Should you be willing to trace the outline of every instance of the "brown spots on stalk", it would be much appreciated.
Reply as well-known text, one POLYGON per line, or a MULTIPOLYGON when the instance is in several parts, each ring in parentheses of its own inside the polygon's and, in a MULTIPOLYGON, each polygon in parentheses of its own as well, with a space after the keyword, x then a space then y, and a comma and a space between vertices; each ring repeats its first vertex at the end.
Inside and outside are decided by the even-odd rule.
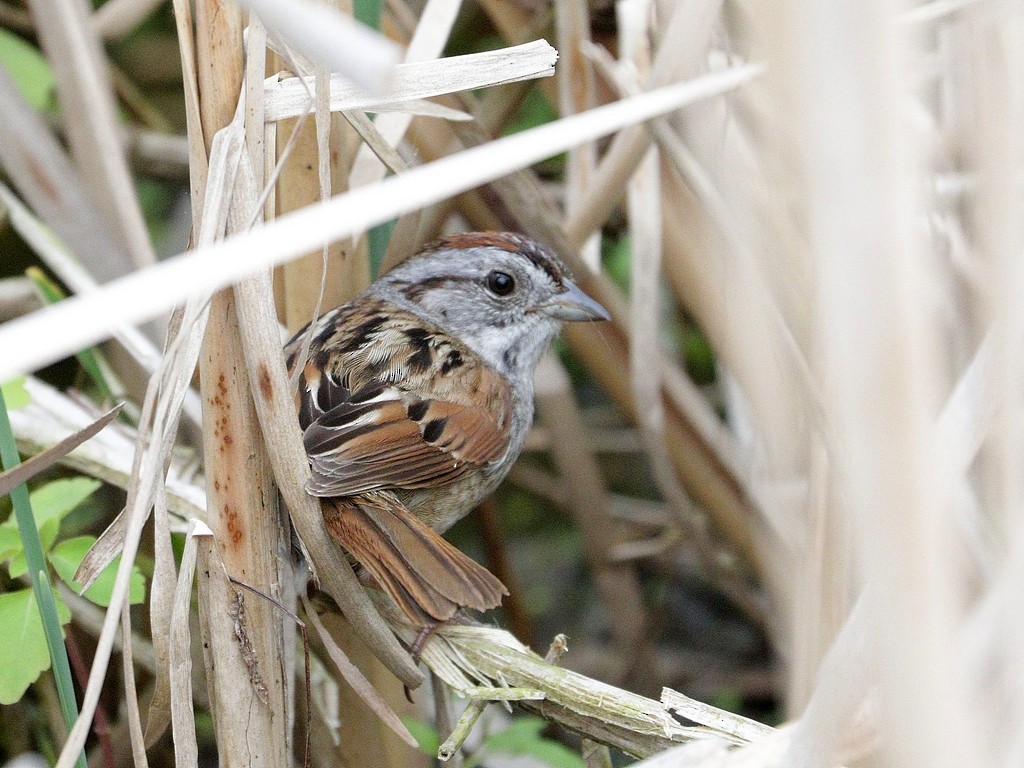
POLYGON ((244 525, 242 519, 234 508, 230 504, 225 503, 222 509, 222 518, 225 523, 225 528, 228 534, 231 544, 237 546, 242 540, 244 533, 244 525))
POLYGON ((273 394, 273 386, 269 370, 266 364, 261 362, 258 367, 258 374, 257 378, 259 391, 261 396, 265 402, 271 401, 273 394))

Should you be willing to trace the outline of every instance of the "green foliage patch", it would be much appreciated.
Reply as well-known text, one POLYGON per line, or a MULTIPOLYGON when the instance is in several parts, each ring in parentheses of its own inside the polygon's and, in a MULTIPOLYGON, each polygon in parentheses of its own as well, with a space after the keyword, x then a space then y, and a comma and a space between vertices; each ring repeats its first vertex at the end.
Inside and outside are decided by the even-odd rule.
MULTIPOLYGON (((40 673, 50 667, 50 660, 36 598, 31 587, 0 594, 0 704, 10 704, 19 700, 29 685, 37 679, 40 673)), ((77 593, 82 587, 72 579, 74 574, 96 539, 92 536, 84 536, 58 541, 61 521, 102 486, 99 481, 85 477, 70 477, 47 482, 30 493, 32 513, 47 560, 59 577, 77 593)), ((13 513, 0 527, 0 562, 8 562, 8 575, 14 580, 28 572, 27 559, 13 513)), ((119 561, 116 557, 83 595, 100 606, 109 606, 119 561)), ((143 602, 145 595, 145 578, 136 566, 132 569, 129 600, 133 605, 143 602)), ((58 617, 62 626, 71 620, 70 610, 54 591, 58 617)))

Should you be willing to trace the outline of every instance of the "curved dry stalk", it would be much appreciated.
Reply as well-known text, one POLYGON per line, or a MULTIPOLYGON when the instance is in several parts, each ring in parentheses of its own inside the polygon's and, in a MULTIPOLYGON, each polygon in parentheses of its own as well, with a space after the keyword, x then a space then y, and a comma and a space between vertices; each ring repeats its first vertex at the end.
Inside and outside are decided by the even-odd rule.
POLYGON ((276 435, 270 455, 280 489, 302 543, 322 585, 335 599, 357 627, 364 628, 364 639, 396 675, 411 687, 423 681, 406 653, 395 643, 386 639, 391 636, 369 602, 350 565, 324 529, 319 502, 305 492, 305 483, 309 476, 308 460, 302 445, 277 332, 266 334, 267 327, 276 329, 268 277, 244 281, 235 289, 239 296, 238 307, 243 319, 242 343, 250 368, 256 372, 253 392, 264 435, 276 435))
POLYGON ((308 599, 302 596, 302 602, 305 612, 335 667, 344 680, 373 712, 400 738, 408 745, 414 748, 418 747, 418 743, 404 724, 358 668, 348 658, 337 642, 331 636, 308 599))
MULTIPOLYGON (((243 280, 235 287, 236 309, 240 318, 240 350, 250 371, 251 395, 263 435, 276 437, 266 441, 268 456, 307 561, 314 570, 314 574, 350 618, 362 638, 382 661, 406 684, 415 687, 423 680, 406 653, 398 646, 367 598, 350 565, 324 529, 319 502, 304 491, 309 475, 309 466, 295 417, 292 390, 285 369, 269 274, 243 280)), ((240 203, 233 209, 234 226, 245 226, 257 197, 249 164, 241 163, 235 191, 240 203)))
POLYGON ((759 75, 764 68, 752 65, 709 75, 621 101, 502 138, 387 179, 282 217, 256 232, 238 234, 219 243, 173 257, 108 284, 87 297, 77 297, 0 326, 0 346, 8 351, 0 360, 0 377, 8 377, 56 360, 68 352, 96 341, 118 325, 141 321, 157 315, 198 291, 219 289, 261 269, 285 262, 329 239, 344 237, 448 196, 479 186, 576 144, 731 89, 759 75))

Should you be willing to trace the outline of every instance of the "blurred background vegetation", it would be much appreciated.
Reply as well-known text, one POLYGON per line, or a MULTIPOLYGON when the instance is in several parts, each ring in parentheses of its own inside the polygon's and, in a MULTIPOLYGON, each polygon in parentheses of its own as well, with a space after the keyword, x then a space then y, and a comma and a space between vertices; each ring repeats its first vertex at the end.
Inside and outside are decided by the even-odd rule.
MULTIPOLYGON (((523 457, 494 498, 452 530, 449 537, 508 584, 512 595, 487 621, 505 627, 542 655, 558 632, 571 638, 563 666, 657 700, 663 686, 772 725, 803 716, 792 742, 792 764, 1015 765, 1024 740, 1001 726, 1020 711, 1019 603, 1024 527, 1021 523, 1021 255, 1020 176, 1024 169, 1024 11, 1002 0, 900 2, 709 0, 480 0, 462 3, 337 0, 331 4, 406 46, 422 18, 455 15, 442 55, 492 50, 544 37, 560 51, 557 75, 435 99, 474 117, 465 123, 417 115, 395 148, 410 167, 648 90, 756 61, 769 65, 752 84, 557 156, 284 265, 273 275, 277 316, 288 333, 308 322, 321 293, 330 307, 360 292, 383 267, 444 232, 510 228, 546 240, 570 262, 583 286, 613 312, 611 323, 567 330, 538 376, 538 417, 523 457)), ((197 149, 204 161, 213 135, 189 136, 178 22, 170 1, 110 0, 75 12, 100 54, 102 99, 87 89, 58 13, 77 0, 0 0, 0 66, 19 94, 0 90, 0 322, 88 289, 75 264, 101 284, 191 247, 197 149), (104 152, 127 159, 123 198, 104 152), (109 131, 93 106, 104 98, 115 107, 109 131), (106 135, 81 138, 95 124, 106 135)), ((79 697, 91 664, 109 585, 79 601, 67 585, 90 544, 124 507, 131 470, 105 473, 74 461, 32 479, 31 497, 79 697)), ((0 498, 0 656, 0 713, 0 762, 32 752, 53 763, 67 732, 41 629, 21 633, 31 593, 11 501, 0 498)), ((299 735, 310 727, 315 765, 428 765, 439 738, 425 692, 408 706, 393 675, 369 674, 420 740, 424 754, 392 742, 344 692, 330 688, 311 715, 298 703, 299 735)), ((38 380, 93 409, 128 400, 112 437, 129 457, 149 374, 107 342, 4 386, 22 454, 49 447, 17 414, 47 397, 38 380)), ((491 705, 468 749, 465 765, 582 765, 577 736, 491 705)), ((312 120, 283 120, 265 144, 269 165, 282 162, 266 212, 269 219, 320 199, 316 126, 312 120)), ((86 754, 91 766, 132 764, 121 669, 110 668, 86 754)), ((331 193, 355 186, 360 137, 341 114, 329 118, 331 193)), ((202 489, 202 422, 187 404, 171 462, 176 478, 202 489)), ((136 685, 146 699, 157 686, 150 615, 135 608, 136 685)), ((148 527, 132 584, 132 602, 148 602, 157 557, 148 527)), ((218 748, 202 682, 194 698, 203 762, 212 765, 218 748)), ((312 74, 288 54, 269 53, 266 75, 312 74)), ((167 734, 148 752, 153 765, 175 763, 167 734)), ((160 348, 166 318, 141 329, 160 348)), ((235 108, 221 100, 211 124, 224 125, 235 108)), ((178 563, 185 547, 180 524, 172 537, 178 563)), ((379 163, 358 184, 385 176, 379 163)), ((180 520, 195 511, 176 496, 180 520)))
MULTIPOLYGON (((560 482, 540 435, 519 469, 480 517, 472 516, 451 532, 452 540, 498 572, 512 588, 511 607, 490 618, 540 650, 559 631, 571 637, 568 666, 654 696, 663 684, 770 721, 778 716, 778 694, 774 658, 763 627, 742 612, 695 565, 670 548, 626 565, 636 576, 642 600, 629 616, 610 614, 591 578, 587 552, 557 488, 560 482), (653 666, 638 668, 612 641, 609 625, 619 622, 642 623, 653 666)), ((104 45, 125 138, 152 139, 151 151, 129 141, 134 186, 154 248, 159 255, 177 254, 189 243, 190 214, 183 91, 173 12, 169 3, 158 3, 127 30, 110 36, 104 45)), ((606 489, 618 514, 616 539, 663 529, 666 514, 641 445, 629 422, 561 342, 558 351, 569 372, 606 489)), ((40 50, 29 10, 17 2, 4 2, 0 16, 0 60, 27 99, 59 136, 64 124, 51 66, 40 50)), ((551 6, 509 3, 463 3, 444 55, 486 50, 507 44, 501 32, 511 18, 527 19, 543 35, 553 33, 551 6)), ((661 290, 660 333, 663 350, 681 365, 712 402, 722 402, 714 355, 700 330, 666 288, 661 290)), ((47 699, 39 696, 46 677, 23 700, 3 707, 3 721, 27 723, 26 729, 5 728, 2 749, 9 758, 28 748, 53 756, 59 737, 47 734, 47 699)), ((25 277, 29 267, 46 268, 6 220, 0 230, 3 278, 14 295, 24 294, 28 307, 40 289, 25 277)), ((63 520, 60 535, 99 534, 123 504, 123 493, 106 485, 63 520)), ((620 213, 601 230, 601 267, 628 296, 631 258, 629 224, 620 213)), ((508 117, 503 133, 516 132, 557 118, 554 89, 535 84, 516 96, 519 105, 508 117)), ((61 390, 76 390, 95 398, 101 395, 77 362, 71 358, 39 372, 39 377, 61 390)), ((616 21, 611 3, 590 7, 590 34, 615 50, 616 21)), ((565 156, 543 162, 535 168, 547 192, 556 200, 564 184, 565 156)), ((374 2, 356 3, 355 16, 371 24, 388 26, 389 11, 374 2)), ((384 226, 370 234, 367 257, 374 270, 382 259, 391 228, 384 226)), ((92 635, 71 625, 67 631, 85 658, 90 652, 92 635)), ((456 212, 441 225, 444 232, 471 228, 456 212)), ((117 711, 117 685, 110 684, 106 700, 112 715, 117 711)), ((144 554, 139 563, 143 573, 151 569, 144 554)))

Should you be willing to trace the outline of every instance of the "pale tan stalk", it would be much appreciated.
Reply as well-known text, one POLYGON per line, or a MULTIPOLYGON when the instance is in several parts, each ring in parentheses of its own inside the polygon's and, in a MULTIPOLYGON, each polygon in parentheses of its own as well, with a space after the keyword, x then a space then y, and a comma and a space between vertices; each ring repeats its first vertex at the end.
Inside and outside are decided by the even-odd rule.
POLYGON ((317 580, 336 601, 353 623, 360 628, 359 634, 376 655, 407 685, 416 686, 423 680, 406 653, 401 649, 370 603, 341 550, 324 529, 319 501, 305 492, 305 484, 309 477, 309 467, 294 412, 294 401, 284 367, 279 338, 273 320, 273 305, 268 276, 245 280, 235 288, 243 329, 242 344, 250 369, 257 372, 253 393, 264 434, 275 435, 270 456, 281 493, 299 537, 300 546, 307 552, 317 580))
POLYGON ((0 71, 0 130, 5 138, 0 144, 0 158, 6 174, 38 216, 49 225, 64 242, 72 245, 80 261, 95 279, 102 282, 127 272, 132 263, 127 247, 115 225, 107 221, 89 187, 44 120, 27 102, 6 70, 0 71))
MULTIPOLYGON (((278 598, 285 572, 279 554, 287 548, 273 477, 252 399, 232 292, 224 291, 212 296, 207 329, 199 362, 208 502, 207 521, 214 534, 200 585, 205 604, 203 629, 208 655, 208 675, 220 760, 228 764, 282 766, 288 759, 288 749, 282 614, 271 602, 246 595, 227 581, 230 576, 271 597, 278 598)), ((243 80, 242 11, 236 4, 214 0, 201 0, 196 7, 197 69, 200 113, 209 151, 213 134, 233 121, 243 80)), ((251 211, 256 201, 235 197, 233 203, 251 211)))
POLYGON ((108 40, 121 38, 127 34, 153 12, 164 0, 111 0, 102 5, 93 13, 91 20, 93 28, 100 37, 108 40))
POLYGON ((171 542, 170 525, 165 491, 159 491, 154 508, 154 563, 153 576, 149 585, 150 619, 153 652, 155 664, 153 693, 147 712, 145 742, 151 747, 165 731, 171 721, 170 640, 173 625, 174 595, 177 589, 177 576, 171 542))
POLYGON ((789 84, 794 102, 818 106, 798 112, 797 137, 805 151, 810 240, 815 258, 815 292, 825 409, 837 441, 830 456, 836 470, 837 506, 855 530, 866 589, 885 598, 872 601, 869 640, 878 659, 886 740, 881 753, 884 764, 954 766, 968 760, 964 741, 948 730, 956 708, 954 677, 935 672, 953 668, 953 610, 955 596, 949 568, 948 529, 951 479, 934 436, 934 414, 945 386, 943 357, 929 300, 937 282, 936 263, 927 251, 917 223, 924 203, 916 180, 924 169, 921 143, 907 126, 904 109, 911 94, 908 66, 918 50, 914 37, 897 38, 892 29, 898 3, 834 4, 825 15, 811 3, 795 2, 790 20, 799 36, 791 42, 795 75, 789 84), (873 86, 863 90, 844 73, 854 72, 873 86), (871 296, 871 310, 866 312, 863 297, 871 296))
MULTIPOLYGON (((589 9, 585 0, 566 0, 555 4, 555 21, 560 58, 557 74, 559 114, 564 115, 575 114, 597 105, 593 67, 583 51, 590 44, 589 9)), ((566 216, 573 215, 579 208, 588 189, 592 183, 597 163, 597 145, 591 142, 575 147, 568 153, 566 162, 564 204, 566 216)), ((593 272, 600 269, 600 235, 596 233, 579 246, 581 259, 593 272)))
MULTIPOLYGON (((204 566, 209 566, 209 553, 215 549, 211 531, 205 524, 193 522, 187 535, 181 565, 181 576, 174 588, 169 619, 168 656, 168 672, 171 695, 169 705, 174 738, 176 764, 192 767, 198 764, 198 748, 192 696, 192 659, 189 617, 191 613, 192 589, 200 556, 200 547, 203 552, 202 559, 204 566)), ((207 601, 202 598, 203 586, 208 580, 200 576, 200 611, 204 611, 207 601)), ((209 704, 212 710, 219 702, 216 696, 211 695, 209 704)), ((207 687, 212 695, 212 686, 207 687)))
POLYGON ((137 266, 152 264, 155 258, 119 138, 116 111, 102 49, 91 26, 84 6, 75 0, 33 0, 32 6, 37 31, 52 63, 72 152, 90 191, 90 197, 114 230, 137 266))

